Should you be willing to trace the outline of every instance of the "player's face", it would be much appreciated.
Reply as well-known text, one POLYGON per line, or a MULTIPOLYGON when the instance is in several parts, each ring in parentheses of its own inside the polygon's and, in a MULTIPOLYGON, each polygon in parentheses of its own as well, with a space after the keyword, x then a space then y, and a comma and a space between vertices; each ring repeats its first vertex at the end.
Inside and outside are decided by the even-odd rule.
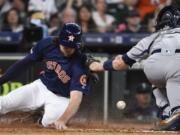
POLYGON ((75 51, 75 49, 73 48, 71 48, 60 45, 60 49, 63 54, 65 57, 69 57, 73 55, 75 51))
POLYGON ((143 106, 149 105, 151 101, 151 94, 149 93, 139 93, 135 95, 137 96, 136 97, 138 104, 138 105, 143 106))

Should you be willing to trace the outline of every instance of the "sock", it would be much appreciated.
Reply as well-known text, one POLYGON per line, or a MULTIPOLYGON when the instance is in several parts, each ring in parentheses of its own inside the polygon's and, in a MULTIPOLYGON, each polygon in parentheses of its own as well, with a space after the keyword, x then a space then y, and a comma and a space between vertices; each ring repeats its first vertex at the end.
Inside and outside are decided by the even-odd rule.
POLYGON ((156 104, 157 106, 162 108, 164 106, 167 104, 168 104, 168 100, 167 99, 161 92, 158 88, 157 88, 153 90, 153 95, 154 95, 156 100, 156 104))

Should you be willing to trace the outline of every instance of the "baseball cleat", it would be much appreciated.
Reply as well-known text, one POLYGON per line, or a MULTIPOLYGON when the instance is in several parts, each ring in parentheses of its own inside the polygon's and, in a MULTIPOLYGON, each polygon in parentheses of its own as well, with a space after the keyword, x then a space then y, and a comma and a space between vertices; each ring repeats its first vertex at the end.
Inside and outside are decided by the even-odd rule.
POLYGON ((166 120, 161 120, 159 124, 159 126, 161 130, 174 131, 180 131, 180 112, 178 112, 174 114, 168 118, 164 119, 166 120))

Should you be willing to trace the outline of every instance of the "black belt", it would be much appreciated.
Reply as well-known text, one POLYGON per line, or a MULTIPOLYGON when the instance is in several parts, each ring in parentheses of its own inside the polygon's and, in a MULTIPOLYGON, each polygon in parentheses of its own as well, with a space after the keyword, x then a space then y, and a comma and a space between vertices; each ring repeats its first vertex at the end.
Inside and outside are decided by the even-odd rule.
MULTIPOLYGON (((157 50, 153 50, 151 54, 158 53, 159 53, 163 50, 159 49, 155 49, 157 50)), ((180 49, 176 49, 175 52, 176 53, 180 53, 180 49)))

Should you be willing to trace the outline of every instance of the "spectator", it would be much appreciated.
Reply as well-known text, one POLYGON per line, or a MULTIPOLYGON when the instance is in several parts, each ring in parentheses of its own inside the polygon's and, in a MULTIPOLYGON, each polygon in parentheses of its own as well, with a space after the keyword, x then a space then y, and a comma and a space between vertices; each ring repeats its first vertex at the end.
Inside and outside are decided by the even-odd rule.
POLYGON ((137 7, 139 0, 124 0, 124 4, 128 7, 128 10, 136 10, 137 8, 137 7))
POLYGON ((33 26, 40 27, 42 29, 43 37, 44 38, 46 38, 48 35, 48 28, 46 24, 45 23, 45 16, 43 12, 37 11, 38 12, 33 12, 31 15, 30 20, 30 24, 33 26))
POLYGON ((59 12, 63 11, 63 10, 66 6, 67 0, 55 0, 55 1, 58 11, 61 11, 59 12))
POLYGON ((12 3, 12 7, 16 9, 17 9, 20 14, 19 13, 21 20, 23 20, 25 24, 26 14, 25 4, 23 0, 13 0, 12 3))
POLYGON ((78 9, 77 16, 77 23, 81 25, 83 33, 84 32, 97 32, 97 27, 93 19, 92 20, 91 7, 88 5, 84 4, 78 9))
MULTIPOLYGON (((139 1, 140 0, 119 0, 117 4, 117 1, 116 3, 108 4, 108 13, 109 13, 114 16, 116 21, 115 22, 115 26, 117 27, 121 27, 122 23, 123 24, 123 26, 126 21, 126 17, 128 12, 132 10, 137 10, 137 5, 139 1)), ((122 28, 118 28, 119 30, 117 31, 121 31, 120 29, 122 28)), ((110 1, 112 0, 108 0, 110 1)))
MULTIPOLYGON (((63 24, 68 23, 74 23, 76 20, 76 13, 74 9, 70 8, 65 8, 61 15, 60 16, 60 28, 63 24)), ((51 34, 52 35, 56 35, 59 31, 58 30, 60 29, 58 29, 54 30, 51 34)))
POLYGON ((22 45, 19 46, 18 51, 23 52, 25 52, 29 51, 32 47, 33 46, 40 40, 47 37, 48 35, 48 28, 46 24, 45 23, 45 17, 44 13, 40 11, 35 11, 37 12, 32 12, 29 14, 29 18, 28 22, 25 26, 23 32, 23 38, 22 45))
POLYGON ((68 8, 72 8, 73 7, 73 3, 75 8, 79 8, 83 3, 83 0, 68 0, 67 2, 67 6, 68 8))
POLYGON ((93 13, 93 18, 95 22, 98 27, 99 32, 107 32, 112 30, 113 28, 113 23, 115 20, 116 19, 112 16, 108 14, 106 14, 106 4, 105 0, 96 0, 96 5, 95 3, 96 7, 96 11, 94 12, 93 13))
POLYGON ((172 5, 180 9, 180 0, 170 0, 172 1, 172 5))
POLYGON ((126 20, 127 22, 126 29, 122 32, 129 33, 133 33, 142 32, 141 25, 140 26, 141 21, 140 16, 137 10, 132 10, 128 12, 126 20))
POLYGON ((57 13, 50 16, 48 27, 49 29, 48 32, 50 36, 54 31, 58 29, 60 21, 59 18, 58 14, 57 13))
POLYGON ((86 3, 90 6, 92 7, 93 3, 93 1, 91 0, 56 0, 56 3, 59 10, 60 11, 64 10, 66 8, 72 8, 76 10, 85 3, 86 3))
POLYGON ((8 0, 0 0, 0 15, 4 15, 2 14, 6 12, 11 8, 11 5, 8 0))
POLYGON ((8 0, 0 0, 0 17, 1 17, 0 21, 0 25, 2 25, 2 21, 3 19, 1 18, 4 18, 4 13, 8 11, 11 7, 11 6, 8 0))
POLYGON ((48 20, 51 14, 53 14, 57 12, 57 8, 55 4, 55 0, 29 0, 28 9, 30 12, 33 11, 42 11, 45 15, 46 19, 48 20))
POLYGON ((67 23, 75 22, 76 20, 76 11, 73 9, 71 8, 68 8, 64 9, 64 10, 61 17, 61 22, 62 24, 67 23))
MULTIPOLYGON (((172 1, 171 0, 166 0, 166 2, 164 1, 164 3, 162 3, 162 0, 161 1, 159 1, 160 3, 156 6, 156 9, 152 12, 145 14, 145 16, 144 16, 143 20, 141 21, 146 22, 146 24, 148 29, 147 29, 149 31, 150 30, 150 33, 151 31, 155 31, 155 30, 153 30, 154 28, 152 28, 153 26, 152 25, 155 25, 155 20, 154 19, 157 17, 158 14, 159 14, 160 10, 162 10, 165 6, 170 5, 172 1), (148 21, 147 19, 149 19, 148 21), (149 28, 148 27, 149 27, 149 28), (151 27, 151 28, 150 27, 151 27), (152 29, 151 28, 152 28, 152 29), (151 29, 151 30, 150 29, 151 29)), ((175 2, 174 4, 177 4, 176 7, 178 7, 178 3, 175 2, 176 0, 172 2, 175 2)), ((176 1, 179 1, 179 0, 176 1)), ((174 5, 175 6, 175 5, 174 5)))
POLYGON ((3 23, 2 31, 6 31, 17 32, 21 32, 23 30, 23 26, 20 19, 19 12, 14 8, 10 9, 7 13, 6 11, 3 23))
POLYGON ((112 15, 113 17, 114 15, 116 27, 118 27, 116 26, 122 23, 125 23, 126 21, 125 20, 127 13, 129 10, 127 5, 125 5, 123 1, 119 1, 118 3, 114 3, 108 4, 108 13, 112 15))
POLYGON ((151 32, 149 33, 155 32, 155 13, 149 13, 151 14, 147 14, 144 18, 144 20, 143 25, 145 30, 143 31, 151 32))
POLYGON ((161 4, 164 4, 162 3, 166 4, 166 2, 169 3, 169 0, 139 0, 138 7, 139 12, 142 20, 144 19, 144 17, 146 14, 155 12, 156 8, 161 4))
POLYGON ((126 110, 125 115, 126 116, 130 118, 136 119, 136 120, 144 122, 149 122, 156 119, 157 117, 158 110, 155 105, 152 101, 152 97, 151 92, 152 89, 151 86, 146 83, 140 83, 142 84, 138 84, 136 88, 135 95, 135 103, 134 101, 132 105, 131 103, 131 107, 130 107, 126 110))

